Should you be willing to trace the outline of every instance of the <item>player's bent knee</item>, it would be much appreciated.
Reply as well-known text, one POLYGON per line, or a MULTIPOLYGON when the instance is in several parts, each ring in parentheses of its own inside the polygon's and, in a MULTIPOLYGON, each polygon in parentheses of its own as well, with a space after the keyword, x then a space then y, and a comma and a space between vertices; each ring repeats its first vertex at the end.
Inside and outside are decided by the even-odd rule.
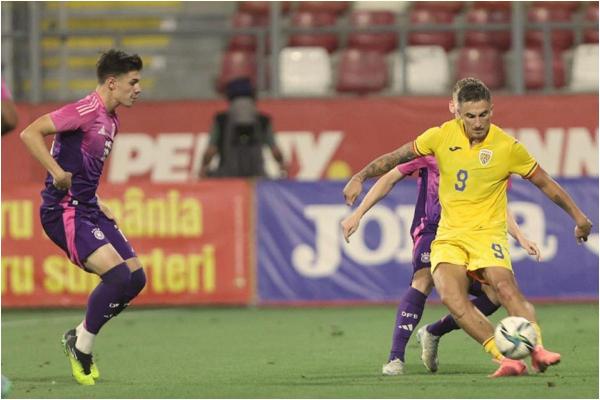
POLYGON ((411 287, 427 295, 429 295, 433 287, 433 279, 429 270, 430 269, 421 269, 414 274, 411 284, 411 287))
POLYGON ((496 283, 494 288, 497 295, 499 299, 502 303, 516 299, 521 298, 520 292, 514 281, 515 280, 510 280, 502 280, 496 283))
POLYGON ((115 266, 102 275, 101 274, 101 279, 104 283, 116 286, 125 291, 129 285, 131 280, 131 272, 126 263, 122 263, 115 266))

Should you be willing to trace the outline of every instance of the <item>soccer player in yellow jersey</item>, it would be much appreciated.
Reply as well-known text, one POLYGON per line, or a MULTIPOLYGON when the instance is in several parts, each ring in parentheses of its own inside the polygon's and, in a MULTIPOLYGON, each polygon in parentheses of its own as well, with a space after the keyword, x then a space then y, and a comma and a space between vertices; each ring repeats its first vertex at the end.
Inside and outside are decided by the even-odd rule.
MULTIPOLYGON (((397 165, 425 155, 434 155, 440 171, 439 195, 442 213, 436 237, 431 247, 431 269, 435 286, 442 300, 460 327, 481 344, 501 365, 492 377, 526 374, 526 367, 523 362, 502 357, 493 340, 493 325, 469 301, 467 291, 469 276, 489 284, 495 291, 501 304, 505 307, 510 315, 522 316, 532 322, 541 340, 541 333, 536 321, 534 308, 524 297, 516 284, 508 251, 506 219, 507 207, 506 186, 510 174, 517 174, 531 181, 551 200, 568 213, 575 222, 575 238, 580 243, 587 240, 592 224, 564 189, 543 170, 522 144, 491 123, 493 107, 489 90, 482 82, 466 84, 457 95, 459 118, 427 130, 414 141, 405 144, 394 151, 380 156, 351 178, 343 192, 348 204, 352 204, 361 191, 363 180, 385 173, 397 165)), ((544 349, 540 342, 532 353, 532 367, 540 373, 560 361, 560 355, 544 349)))

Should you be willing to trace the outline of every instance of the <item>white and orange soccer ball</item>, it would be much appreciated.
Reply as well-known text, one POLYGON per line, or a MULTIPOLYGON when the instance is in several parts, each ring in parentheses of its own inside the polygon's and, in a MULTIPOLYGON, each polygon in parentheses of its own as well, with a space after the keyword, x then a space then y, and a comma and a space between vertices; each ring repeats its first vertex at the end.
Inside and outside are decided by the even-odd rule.
POLYGON ((537 341, 537 337, 536 332, 532 324, 525 318, 513 316, 509 316, 500 321, 495 330, 495 340, 497 348, 505 357, 517 360, 525 358, 532 352, 536 345, 537 341))

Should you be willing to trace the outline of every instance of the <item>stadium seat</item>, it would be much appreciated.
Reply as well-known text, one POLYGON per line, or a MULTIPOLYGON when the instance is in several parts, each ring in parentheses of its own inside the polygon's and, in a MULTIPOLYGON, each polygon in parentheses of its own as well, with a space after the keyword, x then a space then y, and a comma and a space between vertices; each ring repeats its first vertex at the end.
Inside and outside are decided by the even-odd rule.
MULTIPOLYGON (((523 56, 524 74, 525 87, 528 89, 541 89, 545 87, 545 65, 546 65, 542 51, 540 49, 528 48, 524 50, 523 56)), ((554 51, 554 56, 552 64, 553 68, 553 85, 556 89, 564 86, 566 82, 566 74, 564 62, 560 53, 554 51)))
MULTIPOLYGON (((450 74, 449 63, 447 55, 443 48, 439 46, 408 46, 406 49, 407 58, 406 59, 406 76, 407 90, 412 94, 444 94, 448 93, 450 84, 450 74)), ((394 91, 405 92, 403 81, 404 71, 402 62, 403 58, 401 53, 394 54, 392 66, 392 88, 394 91)))
POLYGON ((581 44, 574 49, 570 89, 574 91, 584 91, 597 92, 599 83, 598 74, 599 63, 598 62, 599 53, 598 48, 598 44, 581 44))
MULTIPOLYGON (((270 1, 238 1, 238 11, 245 13, 255 14, 270 15, 270 1)), ((280 10, 284 13, 288 13, 291 7, 291 2, 287 1, 280 1, 280 10)))
MULTIPOLYGON (((599 19, 599 7, 597 2, 594 2, 587 7, 585 11, 585 22, 594 22, 598 23, 599 19)), ((586 28, 584 31, 584 43, 599 43, 598 31, 598 27, 595 28, 586 28)))
POLYGON ((249 77, 256 88, 257 69, 255 53, 241 50, 232 50, 224 53, 222 57, 219 76, 216 83, 216 88, 218 92, 222 93, 226 84, 233 79, 243 77, 249 77))
POLYGON ((347 49, 342 52, 338 69, 338 77, 336 87, 337 92, 351 92, 359 94, 363 94, 380 91, 386 87, 388 83, 388 70, 386 62, 385 55, 378 51, 354 49, 347 49))
POLYGON ((535 6, 543 7, 546 8, 551 9, 566 10, 570 12, 574 12, 579 6, 581 2, 575 1, 536 1, 535 6))
MULTIPOLYGON (((318 46, 324 48, 330 53, 334 51, 338 48, 338 37, 336 33, 292 33, 289 38, 289 46, 302 47, 318 46)), ((293 14, 291 22, 292 26, 306 28, 322 27, 335 26, 336 22, 336 18, 335 14, 328 12, 304 12, 300 11, 293 14)))
POLYGON ((298 1, 298 11, 319 12, 326 12, 333 13, 339 15, 345 12, 349 7, 349 2, 345 1, 298 1))
MULTIPOLYGON (((232 22, 232 28, 266 27, 268 24, 268 15, 253 14, 242 12, 237 12, 233 15, 232 22)), ((250 34, 235 34, 230 40, 228 48, 229 50, 233 50, 256 51, 257 45, 257 39, 256 35, 250 34)))
MULTIPOLYGON (((465 38, 465 45, 468 47, 495 47, 503 51, 510 49, 511 39, 510 27, 507 27, 507 30, 499 31, 482 31, 472 30, 466 31, 465 38)), ((469 10, 466 15, 466 20, 468 24, 508 23, 510 23, 511 15, 510 10, 500 9, 477 8, 469 10)))
MULTIPOLYGON (((549 8, 533 5, 528 11, 528 21, 541 23, 548 22, 569 22, 572 18, 572 14, 569 9, 559 8, 549 8)), ((574 41, 574 35, 572 30, 556 29, 550 33, 552 48, 559 50, 565 50, 572 46, 574 41)), ((542 30, 538 30, 528 29, 526 33, 526 46, 539 48, 543 47, 543 39, 544 35, 542 30)))
POLYGON ((510 11, 512 6, 510 1, 474 1, 472 5, 473 9, 478 9, 497 10, 510 11))
POLYGON ((459 50, 458 55, 456 71, 457 75, 456 79, 460 79, 471 76, 481 79, 490 89, 497 89, 503 87, 505 81, 504 66, 501 54, 497 49, 489 47, 487 48, 472 48, 464 47, 459 50))
MULTIPOLYGON (((434 32, 426 32, 428 31, 414 32, 410 33, 409 38, 409 45, 438 45, 442 47, 447 51, 451 50, 455 45, 455 34, 453 30, 445 32, 440 31, 434 32)), ((441 10, 416 9, 410 12, 410 19, 412 24, 417 26, 420 24, 451 24, 454 20, 454 15, 452 12, 441 10)))
POLYGON ((327 93, 331 85, 331 67, 330 58, 326 50, 321 47, 287 47, 282 50, 279 57, 280 89, 282 94, 287 95, 323 95, 327 93))
POLYGON ((372 1, 369 0, 365 1, 357 1, 353 2, 353 10, 386 11, 390 11, 396 14, 404 13, 410 6, 412 2, 406 1, 372 1))
MULTIPOLYGON (((397 34, 394 32, 370 33, 365 32, 363 33, 355 32, 357 33, 350 33, 348 39, 348 46, 352 48, 356 48, 369 50, 373 50, 387 53, 397 47, 397 34)), ((395 23, 395 15, 390 11, 380 11, 354 10, 350 17, 350 24, 355 29, 367 28, 374 26, 393 26, 395 23)))
POLYGON ((446 11, 454 14, 459 13, 462 9, 464 5, 464 1, 415 1, 413 9, 418 10, 446 11))

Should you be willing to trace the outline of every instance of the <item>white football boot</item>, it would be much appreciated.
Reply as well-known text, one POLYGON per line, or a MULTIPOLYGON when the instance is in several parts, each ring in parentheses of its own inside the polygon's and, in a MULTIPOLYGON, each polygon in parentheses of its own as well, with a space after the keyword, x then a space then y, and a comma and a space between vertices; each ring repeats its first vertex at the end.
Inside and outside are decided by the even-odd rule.
POLYGON ((382 374, 384 375, 391 376, 402 375, 403 373, 404 362, 397 358, 396 358, 383 365, 382 370, 382 374))
POLYGON ((426 368, 432 373, 437 371, 438 367, 438 346, 440 338, 441 337, 433 335, 427 331, 427 325, 420 328, 417 332, 417 339, 421 346, 422 350, 421 359, 426 368))

